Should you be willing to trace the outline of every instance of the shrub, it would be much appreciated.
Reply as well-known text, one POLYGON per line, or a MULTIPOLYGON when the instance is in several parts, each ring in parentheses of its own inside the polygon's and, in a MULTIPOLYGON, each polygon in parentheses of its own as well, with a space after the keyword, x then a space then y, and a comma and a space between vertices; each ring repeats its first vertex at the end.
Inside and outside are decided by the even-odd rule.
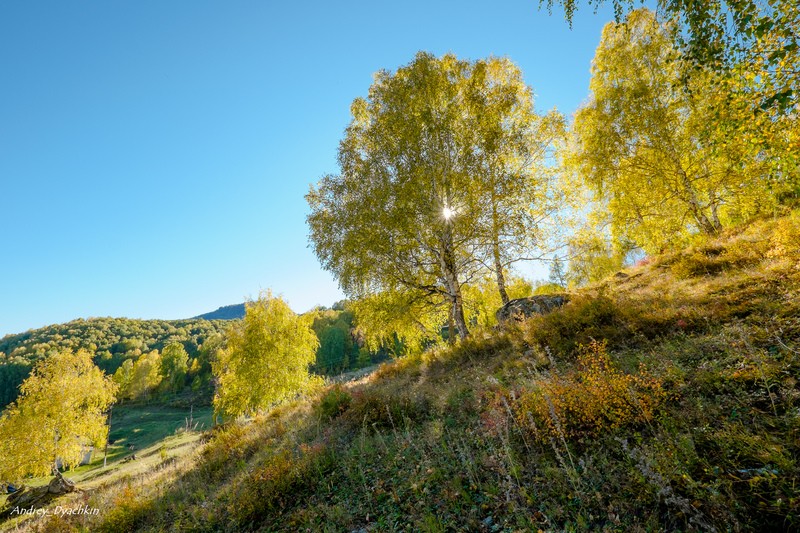
POLYGON ((267 530, 274 530, 285 521, 282 514, 299 500, 315 491, 319 481, 329 474, 335 464, 331 449, 320 443, 313 445, 301 444, 295 453, 285 450, 281 450, 271 456, 261 465, 249 471, 242 480, 233 490, 231 496, 228 500, 225 514, 235 526, 233 530, 253 530, 252 524, 260 523, 267 530))
POLYGON ((620 311, 610 298, 602 295, 595 297, 576 297, 562 307, 546 315, 533 316, 525 324, 524 338, 530 345, 550 349, 562 356, 570 356, 580 344, 587 344, 596 338, 615 339, 626 334, 624 326, 619 321, 620 311))
POLYGON ((353 393, 351 405, 344 417, 355 425, 371 426, 377 428, 403 428, 404 420, 419 421, 428 417, 431 411, 431 405, 429 399, 423 396, 415 395, 398 391, 391 392, 377 389, 367 389, 353 393))
POLYGON ((579 350, 578 369, 563 376, 556 375, 539 380, 531 391, 521 394, 515 405, 515 416, 520 424, 527 425, 533 432, 535 437, 543 441, 556 436, 572 437, 591 436, 632 423, 641 423, 651 420, 655 411, 665 398, 666 394, 659 379, 649 375, 641 368, 638 375, 625 374, 616 368, 607 353, 605 342, 593 342, 579 350))
POLYGON ((770 247, 766 255, 771 258, 794 258, 796 262, 795 267, 800 269, 800 216, 791 216, 783 219, 778 222, 770 239, 770 247))
POLYGON ((683 255, 670 265, 671 271, 677 277, 683 279, 708 275, 715 276, 731 269, 740 268, 756 265, 763 259, 768 243, 762 240, 740 236, 740 238, 731 240, 723 246, 707 244, 696 249, 690 253, 683 255))
POLYGON ((143 526, 152 514, 152 502, 143 499, 139 497, 129 484, 120 493, 114 502, 114 506, 109 509, 105 515, 103 521, 97 528, 98 531, 107 532, 133 531, 143 526))
POLYGON ((550 350, 553 356, 571 357, 580 345, 587 345, 596 339, 604 339, 615 349, 639 347, 645 342, 678 332, 689 333, 703 330, 708 325, 701 308, 689 306, 678 306, 655 299, 649 300, 619 296, 614 300, 604 295, 593 296, 576 296, 572 301, 550 314, 532 317, 524 325, 524 339, 531 346, 550 350))
POLYGON ((330 420, 338 416, 348 409, 352 401, 352 397, 348 391, 340 384, 336 384, 324 393, 318 405, 318 413, 323 420, 330 420))
POLYGON ((212 480, 218 480, 227 476, 232 465, 247 459, 256 452, 259 443, 250 438, 245 427, 235 423, 228 423, 223 426, 219 426, 213 429, 211 433, 213 436, 206 446, 201 450, 202 463, 201 470, 212 480))
POLYGON ((690 254, 684 255, 671 265, 671 271, 678 279, 684 279, 708 275, 715 275, 720 273, 731 266, 725 258, 721 257, 722 249, 714 247, 708 247, 697 250, 690 254))

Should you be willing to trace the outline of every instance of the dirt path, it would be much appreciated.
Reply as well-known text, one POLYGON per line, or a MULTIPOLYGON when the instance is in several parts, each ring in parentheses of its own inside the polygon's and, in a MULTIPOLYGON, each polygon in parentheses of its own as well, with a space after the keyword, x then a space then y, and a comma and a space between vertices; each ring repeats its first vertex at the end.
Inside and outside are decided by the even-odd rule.
POLYGON ((337 383, 344 383, 352 381, 355 381, 367 376, 375 371, 380 367, 382 363, 371 365, 371 366, 337 375, 329 378, 330 382, 337 383))

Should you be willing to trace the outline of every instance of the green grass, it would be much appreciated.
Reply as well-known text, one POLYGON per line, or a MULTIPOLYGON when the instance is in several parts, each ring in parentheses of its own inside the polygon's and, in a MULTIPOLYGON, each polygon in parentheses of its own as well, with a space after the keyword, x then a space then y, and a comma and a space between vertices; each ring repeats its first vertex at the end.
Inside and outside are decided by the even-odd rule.
MULTIPOLYGON (((64 472, 65 477, 75 482, 81 491, 91 491, 118 480, 143 474, 166 462, 190 453, 198 444, 203 431, 211 427, 213 409, 207 406, 194 408, 192 414, 193 427, 197 431, 185 431, 190 413, 188 409, 151 404, 147 405, 124 405, 113 408, 110 438, 115 444, 109 445, 106 463, 104 468, 104 449, 95 449, 89 463, 64 472), (133 455, 137 456, 136 460, 124 460, 133 455), (133 443, 133 451, 127 447, 133 443)), ((25 485, 32 487, 45 485, 51 480, 49 476, 25 480, 25 485)), ((10 520, 0 528, 17 527, 21 520, 10 520)), ((6 496, 0 497, 0 506, 4 505, 6 496)))
MULTIPOLYGON (((120 406, 113 410, 112 427, 109 438, 114 441, 114 445, 109 447, 109 458, 120 459, 130 454, 150 447, 184 428, 190 415, 190 409, 180 408, 152 404, 140 406, 120 406), (132 451, 127 449, 127 445, 132 445, 136 448, 132 451)), ((203 430, 210 428, 212 424, 212 407, 194 407, 192 414, 193 423, 197 423, 197 430, 203 430)))

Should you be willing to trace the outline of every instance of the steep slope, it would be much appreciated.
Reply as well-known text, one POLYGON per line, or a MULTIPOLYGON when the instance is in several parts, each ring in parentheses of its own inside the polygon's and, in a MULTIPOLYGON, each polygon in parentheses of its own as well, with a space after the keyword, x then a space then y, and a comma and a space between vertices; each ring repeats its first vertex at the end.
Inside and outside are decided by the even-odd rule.
POLYGON ((791 217, 759 222, 679 253, 656 258, 575 293, 563 308, 502 331, 480 332, 453 348, 441 348, 393 362, 362 381, 327 387, 248 423, 230 423, 213 431, 191 457, 165 464, 140 478, 118 481, 94 492, 58 502, 63 506, 82 502, 101 511, 94 517, 39 517, 26 525, 111 531, 193 530, 204 531, 535 531, 539 530, 678 531, 792 531, 800 527, 798 455, 800 451, 800 212, 791 217))

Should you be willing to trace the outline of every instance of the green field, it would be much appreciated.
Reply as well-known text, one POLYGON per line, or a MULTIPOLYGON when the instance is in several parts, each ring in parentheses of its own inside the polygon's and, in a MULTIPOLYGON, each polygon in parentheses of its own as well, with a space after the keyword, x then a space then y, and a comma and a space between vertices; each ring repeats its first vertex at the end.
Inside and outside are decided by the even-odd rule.
MULTIPOLYGON (((120 406, 113 410, 109 439, 114 442, 109 447, 108 458, 109 462, 115 462, 135 453, 138 457, 145 454, 154 446, 186 429, 191 415, 191 427, 201 431, 211 427, 212 419, 212 407, 195 407, 190 414, 190 409, 171 407, 161 405, 120 406), (128 449, 129 444, 133 446, 133 450, 128 449)), ((91 464, 102 464, 102 453, 96 453, 91 464)))
MULTIPOLYGON (((80 490, 91 490, 125 476, 132 476, 146 471, 160 463, 186 454, 196 446, 204 430, 212 427, 212 407, 195 407, 191 412, 191 430, 187 431, 190 419, 190 409, 153 404, 149 405, 128 405, 118 406, 113 409, 110 432, 107 461, 104 468, 104 449, 95 449, 90 463, 64 472, 65 477, 74 481, 80 490)), ((50 477, 28 479, 25 484, 29 486, 40 486, 49 482, 50 477)), ((11 520, 2 527, 16 526, 17 520, 11 520)), ((1 495, 0 507, 4 506, 6 495, 1 495)))

